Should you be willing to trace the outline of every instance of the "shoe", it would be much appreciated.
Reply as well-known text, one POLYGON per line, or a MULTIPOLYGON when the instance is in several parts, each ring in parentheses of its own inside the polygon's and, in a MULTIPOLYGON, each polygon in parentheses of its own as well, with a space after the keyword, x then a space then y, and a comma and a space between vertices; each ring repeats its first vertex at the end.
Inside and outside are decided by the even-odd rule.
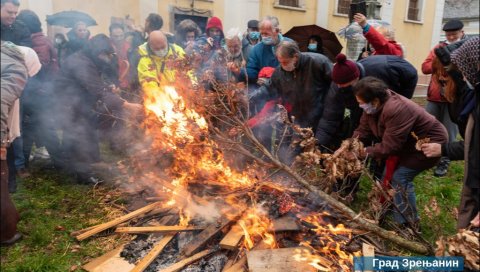
POLYGON ((22 179, 23 179, 27 178, 31 176, 29 172, 26 168, 19 168, 21 169, 17 170, 17 175, 22 179))
POLYGON ((434 176, 438 177, 442 177, 446 175, 448 171, 448 166, 449 168, 450 161, 448 158, 444 157, 442 157, 435 170, 434 171, 434 176))
POLYGON ((23 238, 22 234, 18 232, 16 233, 15 233, 13 237, 5 241, 0 242, 0 246, 10 246, 14 244, 23 238))
POLYGON ((34 159, 45 160, 49 159, 50 157, 50 156, 46 148, 45 147, 41 147, 37 149, 36 150, 34 155, 34 159))

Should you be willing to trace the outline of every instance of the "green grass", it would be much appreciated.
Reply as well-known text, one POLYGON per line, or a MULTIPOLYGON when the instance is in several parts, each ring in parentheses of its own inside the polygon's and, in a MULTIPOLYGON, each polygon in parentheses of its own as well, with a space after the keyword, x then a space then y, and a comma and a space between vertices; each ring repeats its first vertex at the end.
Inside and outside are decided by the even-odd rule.
POLYGON ((70 236, 70 232, 103 222, 109 213, 107 207, 101 205, 101 197, 105 194, 106 188, 100 189, 94 189, 90 186, 80 185, 75 184, 67 178, 52 171, 42 171, 27 179, 18 181, 19 187, 13 198, 21 219, 18 225, 18 229, 23 235, 23 239, 11 247, 1 248, 1 271, 64 271, 79 270, 80 265, 84 263, 86 259, 97 256, 108 248, 112 248, 112 243, 106 246, 106 238, 95 238, 80 243, 70 236))
MULTIPOLYGON (((425 170, 415 178, 414 182, 417 201, 417 208, 419 212, 422 231, 422 237, 434 246, 436 241, 442 236, 448 236, 456 233, 456 217, 455 212, 460 202, 460 193, 462 188, 463 170, 463 161, 451 163, 447 176, 439 178, 433 176, 433 169, 425 170), (438 213, 430 212, 426 211, 426 207, 431 210, 433 198, 438 204, 438 213)), ((363 176, 360 182, 360 189, 352 206, 352 208, 358 212, 367 210, 369 205, 369 201, 367 196, 372 187, 372 182, 363 176)))

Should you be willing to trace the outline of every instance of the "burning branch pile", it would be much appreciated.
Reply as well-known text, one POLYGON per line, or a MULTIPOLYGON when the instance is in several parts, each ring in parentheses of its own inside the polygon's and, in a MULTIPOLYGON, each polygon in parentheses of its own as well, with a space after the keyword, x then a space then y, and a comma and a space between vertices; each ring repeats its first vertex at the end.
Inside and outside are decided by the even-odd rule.
MULTIPOLYGON (((144 102, 147 115, 142 126, 145 135, 139 142, 131 156, 119 164, 129 186, 142 190, 148 188, 153 197, 164 200, 150 205, 112 222, 105 223, 81 233, 77 238, 81 240, 143 215, 147 220, 142 220, 141 228, 116 228, 119 233, 155 233, 146 243, 142 237, 131 243, 140 243, 141 254, 121 253, 136 265, 135 271, 143 271, 147 269, 166 271, 228 271, 235 268, 255 267, 264 265, 257 261, 276 250, 287 248, 294 250, 299 254, 284 253, 290 258, 296 257, 292 267, 281 267, 291 271, 308 271, 301 264, 307 263, 310 269, 338 270, 349 271, 352 267, 353 256, 358 255, 360 246, 352 231, 335 222, 351 220, 384 237, 390 237, 391 233, 369 223, 358 216, 346 206, 325 193, 337 179, 359 175, 362 169, 361 158, 365 157, 362 144, 355 138, 342 142, 342 147, 333 154, 322 154, 316 146, 312 130, 301 128, 289 121, 285 110, 280 110, 277 115, 283 125, 280 135, 293 137, 293 143, 299 145, 303 152, 296 157, 294 167, 306 169, 301 176, 278 159, 278 148, 282 145, 284 137, 274 144, 277 149, 272 153, 263 146, 245 124, 249 110, 244 104, 241 86, 229 83, 219 84, 209 79, 217 92, 208 92, 200 88, 192 88, 185 79, 180 78, 177 85, 145 90, 144 102), (288 173, 292 178, 313 193, 321 197, 322 203, 310 198, 298 186, 289 186, 278 184, 257 164, 273 166, 288 173), (239 153, 246 156, 249 167, 232 168, 224 157, 237 158, 239 153), (233 137, 226 132, 236 127, 242 132, 233 137), (336 216, 327 215, 322 211, 334 209, 336 216), (312 181, 312 173, 316 174, 317 182, 312 181)), ((395 236, 394 241, 424 252, 422 245, 411 244, 395 236)))

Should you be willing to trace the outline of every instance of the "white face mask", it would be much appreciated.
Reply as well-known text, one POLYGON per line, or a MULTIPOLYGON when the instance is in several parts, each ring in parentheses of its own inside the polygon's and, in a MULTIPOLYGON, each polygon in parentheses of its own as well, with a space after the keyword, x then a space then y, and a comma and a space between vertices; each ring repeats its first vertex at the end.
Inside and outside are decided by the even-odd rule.
POLYGON ((165 57, 168 53, 168 47, 162 50, 153 50, 151 51, 155 54, 154 55, 161 57, 165 57))

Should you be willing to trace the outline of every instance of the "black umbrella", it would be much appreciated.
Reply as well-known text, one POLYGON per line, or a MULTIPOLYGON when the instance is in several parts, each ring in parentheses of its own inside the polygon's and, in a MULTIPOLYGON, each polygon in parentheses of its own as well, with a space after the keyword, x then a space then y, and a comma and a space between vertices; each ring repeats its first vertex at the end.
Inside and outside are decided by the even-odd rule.
POLYGON ((283 35, 294 40, 297 42, 302 52, 306 52, 308 47, 309 41, 309 37, 316 35, 321 37, 323 45, 324 52, 327 57, 333 62, 335 62, 335 56, 340 53, 343 47, 334 32, 328 30, 323 28, 316 25, 307 25, 303 26, 298 26, 294 27, 283 35))
POLYGON ((47 23, 51 25, 56 25, 65 27, 69 28, 73 28, 76 23, 80 21, 84 22, 87 26, 92 26, 97 25, 97 22, 89 15, 83 12, 71 10, 72 11, 64 11, 56 13, 52 15, 47 15, 47 23))

